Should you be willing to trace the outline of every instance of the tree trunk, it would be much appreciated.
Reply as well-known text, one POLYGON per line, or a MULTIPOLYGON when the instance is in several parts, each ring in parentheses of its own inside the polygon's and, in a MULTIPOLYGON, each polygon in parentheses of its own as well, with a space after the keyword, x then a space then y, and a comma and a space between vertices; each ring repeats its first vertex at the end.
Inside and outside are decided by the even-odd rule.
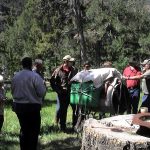
POLYGON ((129 114, 131 115, 123 115, 107 118, 99 120, 91 119, 86 120, 85 124, 84 125, 83 131, 82 146, 81 150, 141 150, 139 149, 145 150, 149 150, 150 148, 150 138, 142 136, 136 134, 136 132, 139 128, 139 126, 135 125, 131 126, 132 118, 133 118, 133 114, 129 114))
POLYGON ((80 0, 73 0, 72 5, 73 3, 73 9, 75 17, 75 22, 77 27, 79 39, 80 39, 80 45, 81 49, 80 53, 81 57, 81 62, 83 62, 87 60, 86 48, 86 44, 83 31, 83 25, 82 21, 81 10, 80 8, 81 4, 80 0))

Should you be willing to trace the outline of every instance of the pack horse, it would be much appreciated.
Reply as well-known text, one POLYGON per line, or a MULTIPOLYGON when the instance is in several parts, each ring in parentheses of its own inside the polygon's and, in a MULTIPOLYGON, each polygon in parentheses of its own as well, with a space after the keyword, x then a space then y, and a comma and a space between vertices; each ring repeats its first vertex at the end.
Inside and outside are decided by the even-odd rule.
POLYGON ((109 113, 113 115, 119 114, 123 114, 125 111, 129 112, 130 110, 130 103, 128 91, 122 80, 122 76, 120 72, 117 69, 113 68, 102 68, 98 69, 93 69, 86 71, 82 71, 76 74, 71 80, 72 84, 71 87, 70 102, 73 104, 77 105, 79 109, 79 118, 77 119, 81 120, 76 123, 80 124, 83 119, 85 119, 87 112, 92 112, 90 111, 109 113))

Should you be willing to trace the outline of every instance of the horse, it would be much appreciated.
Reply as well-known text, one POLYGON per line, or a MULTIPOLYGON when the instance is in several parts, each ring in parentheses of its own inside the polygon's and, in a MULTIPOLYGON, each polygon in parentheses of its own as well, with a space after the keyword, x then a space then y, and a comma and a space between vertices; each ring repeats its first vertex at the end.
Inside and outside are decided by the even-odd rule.
POLYGON ((83 72, 77 74, 77 76, 72 79, 71 91, 71 95, 70 99, 72 104, 76 104, 78 107, 78 119, 77 123, 75 127, 76 131, 79 132, 82 130, 82 125, 83 127, 84 120, 91 116, 91 112, 98 112, 109 113, 112 115, 116 115, 125 113, 126 110, 128 114, 129 112, 130 114, 130 101, 129 97, 128 90, 124 83, 121 79, 121 74, 113 68, 104 68, 106 69, 102 69, 96 70, 97 69, 92 70, 88 73, 89 72, 86 72, 86 76, 84 76, 83 72), (82 82, 79 82, 79 78, 80 80, 82 76, 82 82), (96 74, 96 76, 94 76, 94 71, 96 74))

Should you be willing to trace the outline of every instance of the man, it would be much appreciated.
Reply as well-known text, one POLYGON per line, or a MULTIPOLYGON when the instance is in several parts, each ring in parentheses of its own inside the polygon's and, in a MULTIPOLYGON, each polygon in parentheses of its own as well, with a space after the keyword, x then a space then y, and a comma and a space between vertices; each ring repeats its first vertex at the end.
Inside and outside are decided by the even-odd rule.
POLYGON ((58 96, 58 100, 59 108, 58 108, 56 116, 57 120, 61 119, 60 120, 60 127, 62 131, 65 131, 66 129, 66 123, 67 111, 70 101, 70 90, 71 86, 70 84, 70 80, 74 75, 74 70, 72 66, 71 65, 70 61, 71 57, 70 55, 66 55, 63 59, 63 64, 56 69, 52 75, 51 79, 50 80, 51 86, 53 90, 57 92, 58 96))
POLYGON ((37 150, 38 134, 39 136, 41 122, 40 109, 41 111, 42 99, 45 94, 46 90, 46 89, 44 85, 43 80, 37 73, 33 72, 32 71, 32 59, 29 57, 24 57, 21 62, 23 68, 20 72, 16 73, 12 80, 12 87, 13 105, 13 109, 18 117, 21 129, 20 130, 20 146, 21 150, 37 150))
POLYGON ((113 66, 112 67, 112 62, 108 61, 105 61, 103 65, 104 68, 112 68, 113 66))
POLYGON ((83 71, 85 71, 90 70, 91 66, 91 65, 90 61, 86 61, 85 63, 84 61, 83 67, 83 71))
POLYGON ((125 68, 123 72, 123 76, 127 77, 126 84, 127 87, 129 92, 130 97, 131 109, 131 113, 136 114, 138 112, 138 108, 140 96, 140 82, 139 80, 135 80, 135 79, 130 80, 127 78, 134 76, 141 75, 141 72, 138 66, 137 67, 137 62, 133 59, 135 58, 130 58, 129 63, 129 65, 125 68))
POLYGON ((38 73, 44 80, 43 69, 43 61, 40 59, 35 59, 34 65, 32 71, 38 73))
POLYGON ((68 61, 71 62, 71 66, 72 66, 74 70, 74 74, 75 76, 78 72, 78 70, 75 65, 75 60, 76 62, 75 58, 72 58, 68 61))
POLYGON ((141 107, 148 107, 148 112, 150 112, 150 59, 148 60, 144 60, 144 62, 140 64, 144 67, 143 68, 144 73, 141 75, 134 76, 130 77, 123 77, 126 79, 131 80, 135 79, 133 80, 138 80, 139 82, 139 79, 142 79, 142 90, 144 94, 142 98, 142 103, 141 107))

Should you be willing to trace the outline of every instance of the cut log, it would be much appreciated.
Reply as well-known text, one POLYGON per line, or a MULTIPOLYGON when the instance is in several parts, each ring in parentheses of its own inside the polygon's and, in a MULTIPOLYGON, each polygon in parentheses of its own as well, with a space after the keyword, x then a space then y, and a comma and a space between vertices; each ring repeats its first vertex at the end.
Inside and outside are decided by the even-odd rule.
POLYGON ((132 119, 134 115, 132 114, 128 115, 124 115, 116 116, 99 120, 96 120, 91 118, 85 121, 83 129, 82 145, 81 149, 84 150, 142 150, 150 150, 150 138, 143 136, 137 135, 136 132, 139 128, 139 126, 137 125, 132 125, 132 119))

